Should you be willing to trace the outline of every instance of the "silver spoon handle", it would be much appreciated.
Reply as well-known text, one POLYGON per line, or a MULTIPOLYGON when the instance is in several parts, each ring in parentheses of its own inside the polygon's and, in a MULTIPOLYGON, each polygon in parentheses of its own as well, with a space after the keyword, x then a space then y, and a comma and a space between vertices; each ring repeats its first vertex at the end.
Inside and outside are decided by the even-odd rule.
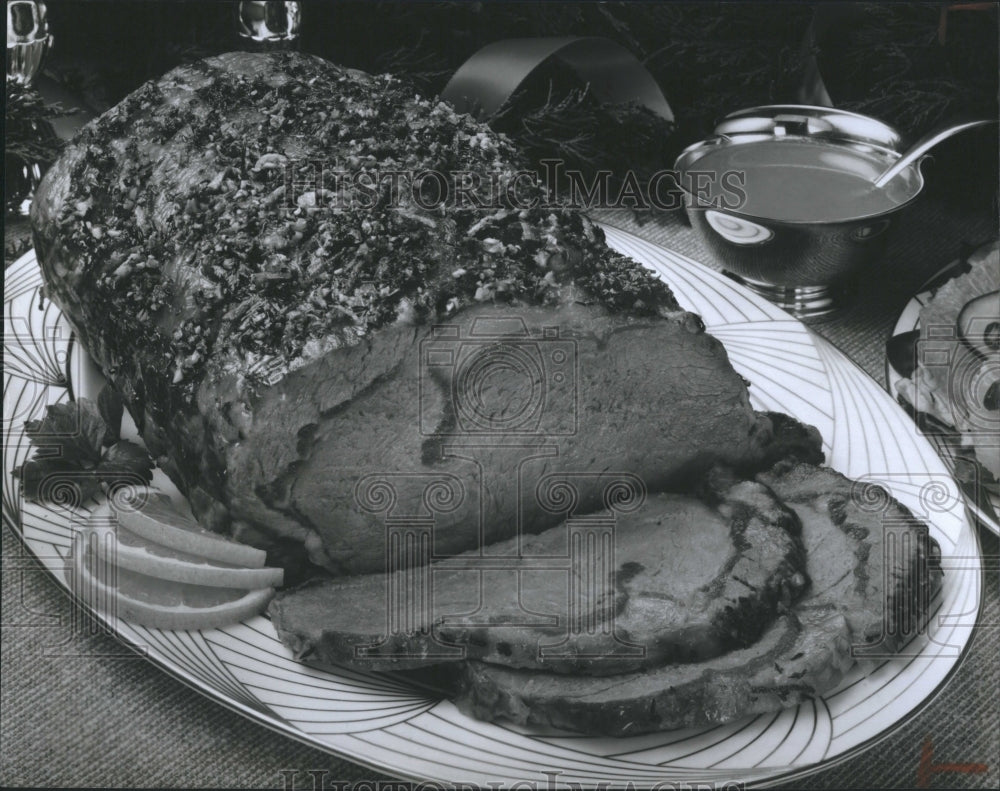
POLYGON ((929 150, 942 141, 968 129, 989 124, 998 123, 997 119, 980 119, 946 127, 929 133, 922 138, 902 155, 898 160, 881 174, 873 183, 875 187, 880 188, 884 186, 929 150))

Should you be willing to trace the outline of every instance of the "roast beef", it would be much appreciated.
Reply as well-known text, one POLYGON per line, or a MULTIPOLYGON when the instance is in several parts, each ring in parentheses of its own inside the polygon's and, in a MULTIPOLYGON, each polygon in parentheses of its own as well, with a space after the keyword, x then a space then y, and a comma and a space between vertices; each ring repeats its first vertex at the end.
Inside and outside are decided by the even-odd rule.
POLYGON ((650 491, 672 487, 718 460, 758 466, 772 435, 771 421, 752 412, 745 384, 695 316, 680 310, 668 288, 632 261, 610 251, 586 217, 552 202, 544 186, 519 178, 520 158, 509 141, 447 106, 421 99, 400 81, 349 71, 308 55, 231 53, 181 67, 143 87, 85 129, 48 172, 32 203, 32 227, 48 294, 64 310, 86 349, 121 393, 156 459, 186 494, 200 522, 275 551, 292 547, 286 566, 299 567, 303 558, 338 574, 385 569, 388 521, 401 518, 434 518, 431 557, 445 556, 557 524, 562 517, 533 496, 539 480, 566 472, 577 476, 581 512, 599 507, 598 487, 586 481, 588 473, 625 472, 639 477, 650 491), (475 173, 501 188, 516 185, 523 205, 476 204, 442 208, 378 175, 385 172, 475 173), (363 498, 374 474, 393 494, 391 510, 363 498), (425 494, 432 485, 449 489, 452 499, 427 513, 425 494))
POLYGON ((860 654, 882 655, 896 651, 920 629, 920 620, 929 610, 930 599, 940 588, 943 576, 938 545, 929 535, 928 527, 882 488, 870 483, 859 484, 828 468, 785 461, 757 477, 800 517, 802 537, 810 559, 808 566, 813 598, 835 605, 846 618, 860 654))
POLYGON ((588 675, 603 675, 669 663, 700 661, 752 643, 772 622, 779 607, 789 606, 806 585, 804 555, 797 539, 798 521, 759 483, 715 479, 711 506, 691 496, 659 494, 626 513, 597 512, 540 533, 488 546, 488 554, 470 552, 426 566, 309 584, 276 597, 269 610, 279 635, 300 660, 319 665, 347 664, 380 671, 472 658, 509 666, 588 675))
MULTIPOLYGON (((686 490, 721 462, 750 477, 790 449, 818 462, 818 437, 781 416, 757 415, 723 348, 652 273, 606 248, 601 230, 530 181, 511 142, 445 105, 422 99, 400 81, 346 70, 308 55, 233 53, 186 65, 145 86, 85 128, 48 172, 32 203, 32 229, 48 295, 63 309, 82 343, 126 401, 147 446, 186 495, 200 523, 284 554, 289 570, 301 571, 304 558, 334 574, 389 572, 350 583, 363 593, 416 569, 508 561, 525 546, 546 550, 582 523, 615 513, 629 539, 610 576, 594 572, 611 596, 578 597, 579 611, 558 610, 551 579, 528 585, 540 618, 602 626, 613 611, 622 641, 647 649, 648 661, 620 652, 604 665, 614 675, 582 676, 540 668, 535 633, 508 623, 490 632, 470 615, 424 627, 446 646, 481 658, 400 672, 438 675, 461 707, 475 715, 620 735, 718 721, 789 704, 830 688, 850 662, 851 641, 881 649, 898 647, 941 575, 930 570, 935 549, 915 519, 892 505, 906 540, 895 554, 884 551, 881 522, 849 500, 849 482, 817 467, 786 465, 759 479, 796 511, 812 586, 799 600, 801 557, 788 512, 760 486, 711 477, 705 503, 659 492, 686 490), (462 177, 461 202, 439 206, 406 178, 429 173, 462 177), (494 194, 517 195, 515 204, 491 201, 494 194), (649 492, 646 510, 627 510, 649 492)), ((286 637, 305 658, 339 659, 378 631, 370 620, 354 630, 312 622, 331 588, 315 586, 290 595, 277 611, 286 637)), ((558 670, 599 672, 576 629, 558 670)), ((444 585, 456 605, 477 603, 465 581, 444 585)), ((428 623, 410 619, 401 632, 418 632, 428 623)), ((347 585, 348 613, 361 611, 347 585)))
POLYGON ((613 676, 588 678, 512 669, 482 662, 468 662, 449 678, 441 667, 409 672, 413 679, 445 689, 463 711, 482 720, 510 720, 523 725, 550 727, 592 735, 631 736, 649 732, 721 723, 752 714, 775 711, 808 700, 836 685, 852 664, 850 634, 844 616, 831 607, 805 609, 780 616, 753 645, 701 663, 673 665, 613 676))
POLYGON ((513 669, 479 661, 409 672, 409 676, 442 688, 466 712, 481 719, 507 719, 523 724, 554 727, 591 734, 626 736, 645 732, 720 723, 751 714, 775 710, 816 697, 833 688, 858 656, 884 657, 920 631, 930 598, 941 586, 938 548, 922 524, 884 492, 860 497, 853 482, 828 469, 793 462, 780 464, 761 478, 799 514, 810 585, 805 594, 752 645, 703 662, 670 665, 600 678, 571 677, 554 673, 513 669))

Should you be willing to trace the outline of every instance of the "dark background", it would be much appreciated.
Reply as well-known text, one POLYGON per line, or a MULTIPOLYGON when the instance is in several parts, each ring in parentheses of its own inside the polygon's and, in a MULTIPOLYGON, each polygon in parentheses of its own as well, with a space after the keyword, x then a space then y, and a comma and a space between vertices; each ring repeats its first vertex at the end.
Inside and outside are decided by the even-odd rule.
MULTIPOLYGON (((514 136, 534 159, 554 154, 577 161, 578 167, 668 168, 681 148, 708 135, 719 118, 735 110, 761 104, 798 101, 806 60, 814 56, 835 106, 868 114, 894 126, 911 139, 939 123, 967 117, 998 117, 998 6, 994 3, 734 3, 322 2, 305 0, 300 48, 342 64, 374 72, 388 71, 410 80, 423 95, 436 95, 459 66, 481 46, 503 38, 554 35, 596 35, 611 38, 634 52, 658 81, 676 116, 676 129, 634 124, 587 100, 573 107, 574 151, 566 151, 566 118, 558 99, 583 88, 569 75, 550 69, 540 74, 497 129, 514 136), (821 20, 813 45, 805 43, 818 7, 821 20), (523 119, 534 112, 530 129, 523 119)), ((175 0, 50 0, 47 5, 55 44, 46 65, 48 73, 100 111, 113 104, 136 87, 184 61, 240 47, 236 23, 237 3, 175 0)), ((926 169, 931 191, 944 190, 948 198, 979 206, 996 194, 996 135, 977 131, 941 146, 926 169)))
MULTIPOLYGON (((614 39, 636 53, 659 82, 683 125, 700 135, 716 116, 753 104, 792 99, 800 77, 804 38, 815 8, 809 3, 700 3, 320 2, 303 2, 302 49, 351 67, 409 75, 428 93, 436 93, 464 60, 486 43, 507 37, 553 35, 599 35, 614 39)), ((836 105, 869 112, 911 134, 950 114, 994 111, 997 105, 997 7, 994 3, 824 3, 823 15, 834 18, 818 49, 823 75, 836 105)), ((56 43, 50 62, 72 80, 89 85, 112 104, 143 82, 184 60, 237 47, 235 2, 136 0, 50 0, 47 5, 56 43)))

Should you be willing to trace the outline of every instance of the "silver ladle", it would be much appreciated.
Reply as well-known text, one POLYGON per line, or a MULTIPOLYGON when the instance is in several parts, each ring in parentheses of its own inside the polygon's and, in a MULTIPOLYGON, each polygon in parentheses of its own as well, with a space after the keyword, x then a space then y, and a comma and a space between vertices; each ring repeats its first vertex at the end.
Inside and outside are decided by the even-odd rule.
POLYGON ((955 135, 968 129, 989 124, 998 123, 998 119, 985 119, 966 122, 930 132, 921 138, 897 160, 874 180, 873 185, 877 188, 883 187, 907 168, 929 150, 939 143, 955 135))

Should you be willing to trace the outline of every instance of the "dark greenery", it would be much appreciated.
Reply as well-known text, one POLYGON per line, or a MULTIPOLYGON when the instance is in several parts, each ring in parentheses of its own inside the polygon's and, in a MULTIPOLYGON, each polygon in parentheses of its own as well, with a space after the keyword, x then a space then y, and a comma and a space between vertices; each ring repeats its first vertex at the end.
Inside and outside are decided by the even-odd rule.
POLYGON ((812 15, 812 5, 803 3, 676 4, 665 3, 655 7, 655 16, 648 21, 651 29, 645 35, 661 40, 650 42, 646 65, 659 82, 678 116, 679 133, 686 144, 707 136, 722 116, 739 109, 759 105, 793 101, 800 76, 803 58, 802 43, 812 15))
POLYGON ((911 3, 881 4, 869 3, 845 12, 831 24, 819 47, 819 62, 831 97, 837 105, 880 118, 909 135, 918 135, 938 123, 965 116, 997 117, 998 66, 997 7, 953 10, 946 14, 945 29, 941 31, 942 3, 911 3))
MULTIPOLYGON (((65 142, 57 137, 49 121, 65 113, 59 105, 46 105, 41 96, 33 89, 8 80, 6 87, 5 104, 5 139, 4 184, 5 212, 18 212, 22 203, 31 193, 39 176, 58 156, 65 142)), ((5 260, 11 260, 26 251, 23 238, 5 241, 5 260)))
POLYGON ((24 422, 25 432, 34 450, 31 458, 12 471, 19 481, 23 496, 30 501, 50 501, 78 505, 102 491, 135 484, 138 480, 149 484, 152 478, 153 462, 144 448, 132 442, 119 438, 122 409, 115 394, 102 392, 97 402, 84 398, 48 406, 43 419, 24 422))
MULTIPOLYGON (((455 70, 481 46, 501 38, 554 35, 590 35, 610 37, 636 54, 657 78, 677 116, 676 129, 638 107, 602 107, 579 81, 553 68, 543 73, 502 111, 494 124, 517 140, 533 159, 562 155, 574 169, 654 170, 670 166, 681 147, 708 133, 719 116, 752 102, 761 103, 787 98, 781 93, 792 84, 799 45, 812 12, 807 4, 741 3, 661 3, 355 2, 305 3, 301 48, 350 67, 405 76, 423 95, 437 95, 455 70)), ((53 29, 74 31, 60 38, 54 65, 71 87, 97 94, 97 104, 114 104, 144 80, 158 76, 177 63, 240 46, 235 35, 235 2, 74 2, 55 0, 48 5, 53 29)))
POLYGON ((62 148, 63 142, 51 132, 48 121, 65 113, 59 105, 46 105, 39 94, 34 90, 16 83, 8 82, 6 88, 5 123, 5 156, 46 164, 55 160, 62 148))
MULTIPOLYGON (((941 28, 944 3, 871 3, 848 8, 835 14, 819 43, 818 62, 835 105, 879 118, 900 130, 910 141, 939 125, 969 118, 998 118, 998 7, 964 4, 945 13, 945 28, 941 28)), ((997 202, 998 157, 997 127, 969 131, 937 146, 923 170, 931 192, 970 211, 997 202)))
POLYGON ((632 170, 644 184, 654 172, 669 167, 679 152, 675 124, 636 104, 605 105, 598 101, 570 70, 552 66, 529 77, 489 121, 492 128, 514 139, 525 156, 540 170, 542 159, 559 159, 565 168, 582 172, 590 179, 599 169, 616 175, 608 186, 616 192, 622 173, 632 170))
POLYGON ((9 234, 10 228, 8 227, 5 234, 7 237, 4 244, 4 255, 5 267, 15 261, 22 255, 32 249, 32 241, 30 235, 26 235, 14 236, 9 234))
MULTIPOLYGON (((802 43, 815 9, 813 3, 720 2, 373 2, 358 0, 323 2, 305 0, 301 48, 347 66, 406 77, 425 96, 437 95, 457 68, 481 46, 501 38, 554 35, 593 35, 609 37, 636 53, 659 82, 677 117, 673 130, 635 108, 599 106, 583 85, 554 69, 540 75, 493 121, 533 157, 562 156, 578 168, 643 169, 669 167, 680 148, 707 135, 721 116, 747 106, 795 100, 805 54, 802 43)), ((944 44, 937 39, 942 2, 841 4, 847 20, 825 39, 818 53, 822 73, 836 105, 873 115, 912 135, 956 114, 997 113, 997 9, 950 11, 944 44)), ((103 109, 178 63, 237 47, 235 2, 148 0, 140 2, 49 0, 49 16, 58 41, 50 64, 67 84, 103 109)))

